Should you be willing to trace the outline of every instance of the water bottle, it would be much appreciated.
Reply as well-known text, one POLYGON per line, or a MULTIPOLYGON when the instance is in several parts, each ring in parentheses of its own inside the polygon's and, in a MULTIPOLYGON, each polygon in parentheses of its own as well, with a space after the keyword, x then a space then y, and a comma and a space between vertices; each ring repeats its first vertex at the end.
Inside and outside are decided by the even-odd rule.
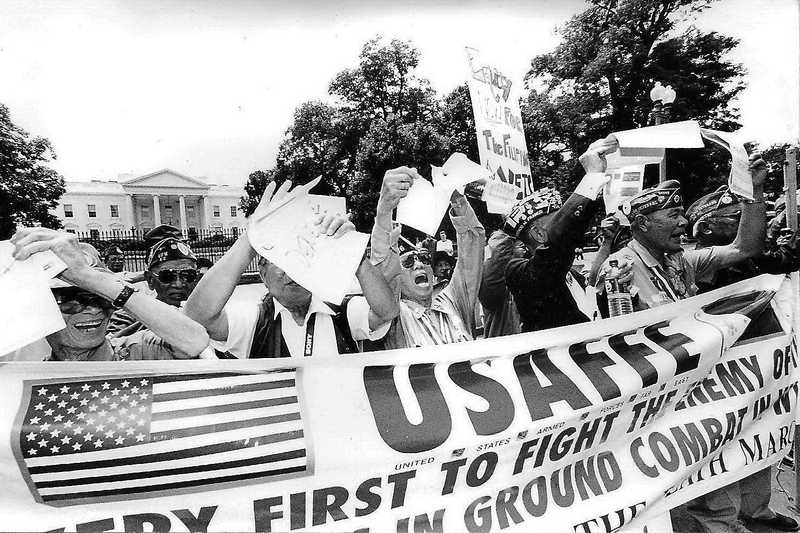
POLYGON ((627 284, 619 282, 620 271, 617 259, 613 259, 608 262, 611 268, 605 278, 605 287, 608 300, 609 311, 610 317, 633 313, 632 299, 627 284))

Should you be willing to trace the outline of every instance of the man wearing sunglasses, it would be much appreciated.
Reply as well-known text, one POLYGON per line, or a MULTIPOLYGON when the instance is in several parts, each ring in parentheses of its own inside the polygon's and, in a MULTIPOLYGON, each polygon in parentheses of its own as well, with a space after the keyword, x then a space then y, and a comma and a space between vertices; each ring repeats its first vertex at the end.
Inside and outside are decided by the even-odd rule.
MULTIPOLYGON (((795 519, 775 512, 769 507, 771 491, 771 468, 769 467, 736 482, 710 492, 689 502, 687 509, 692 516, 697 519, 707 532, 729 531, 741 519, 748 527, 754 525, 767 526, 776 531, 797 531, 800 527, 795 519)), ((729 245, 736 239, 742 215, 742 201, 725 186, 700 198, 689 207, 686 214, 690 228, 697 241, 697 250, 729 245)), ((764 251, 759 255, 745 259, 695 279, 699 292, 705 292, 764 273, 777 274, 787 273, 798 269, 800 259, 794 238, 777 249, 764 251)))
POLYGON ((450 216, 457 235, 458 257, 449 283, 438 294, 434 290, 435 281, 431 253, 415 248, 393 249, 391 241, 392 213, 402 198, 406 197, 415 180, 423 179, 414 168, 401 167, 385 172, 371 238, 371 262, 378 266, 400 297, 400 315, 394 321, 383 342, 386 349, 435 345, 472 340, 479 282, 481 275, 485 242, 485 231, 465 197, 455 191, 450 200, 450 216))
MULTIPOLYGON (((148 267, 144 274, 149 288, 155 292, 157 299, 171 306, 178 307, 186 300, 194 288, 198 278, 197 263, 196 257, 187 244, 173 237, 167 237, 158 242, 150 249, 148 267)), ((108 332, 120 337, 124 337, 144 328, 143 324, 130 314, 123 310, 117 310, 112 317, 108 332)))
POLYGON ((51 281, 51 288, 65 323, 65 328, 46 337, 52 351, 50 361, 108 361, 195 358, 207 351, 209 340, 205 330, 178 310, 139 292, 102 266, 84 251, 74 235, 43 228, 26 228, 17 232, 11 241, 15 246, 14 258, 24 260, 34 253, 49 249, 64 261, 68 268, 51 281), (116 307, 126 309, 149 329, 123 339, 115 339, 107 336, 107 328, 112 310, 116 307))

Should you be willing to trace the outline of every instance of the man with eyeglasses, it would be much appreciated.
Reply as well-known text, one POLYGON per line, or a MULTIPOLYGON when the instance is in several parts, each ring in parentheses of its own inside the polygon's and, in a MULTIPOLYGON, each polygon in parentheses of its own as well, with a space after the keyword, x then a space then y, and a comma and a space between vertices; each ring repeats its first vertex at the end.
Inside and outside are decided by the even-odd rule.
POLYGON ((485 241, 485 231, 465 197, 456 192, 450 198, 450 217, 457 234, 458 257, 449 283, 439 293, 434 293, 435 280, 430 251, 410 247, 397 250, 391 247, 392 213, 402 198, 406 197, 415 180, 423 179, 414 168, 400 167, 385 172, 371 236, 371 262, 379 267, 400 298, 400 314, 394 321, 384 340, 385 349, 438 345, 471 340, 474 327, 478 288, 482 270, 485 241))
POLYGON ((211 356, 208 336, 203 328, 173 307, 141 293, 99 264, 96 252, 88 253, 74 235, 44 228, 26 228, 17 232, 11 240, 15 247, 14 257, 21 261, 38 251, 50 250, 63 260, 68 268, 51 281, 51 288, 65 323, 65 328, 46 337, 52 351, 49 361, 101 361, 179 359, 211 356), (125 338, 110 338, 106 332, 113 308, 124 308, 149 328, 125 338))
MULTIPOLYGON (((738 523, 739 518, 747 525, 761 525, 780 531, 797 531, 800 527, 796 520, 769 509, 771 490, 771 468, 768 467, 739 481, 712 491, 689 502, 686 509, 710 532, 727 531, 738 527, 740 532, 747 532, 738 523)), ((697 243, 696 250, 704 250, 729 245, 737 238, 744 208, 749 208, 724 186, 719 189, 700 198, 689 207, 686 217, 697 243)), ((799 264, 795 238, 777 250, 766 250, 761 254, 711 272, 696 279, 699 292, 705 292, 764 273, 781 274, 797 270, 799 264)))
MULTIPOLYGON (((198 278, 197 263, 196 257, 187 244, 173 237, 168 237, 158 242, 150 249, 148 267, 144 274, 149 288, 155 292, 157 299, 171 306, 178 307, 186 300, 194 288, 198 278)), ((130 314, 123 310, 118 310, 112 317, 108 331, 122 338, 144 328, 143 324, 130 314)))

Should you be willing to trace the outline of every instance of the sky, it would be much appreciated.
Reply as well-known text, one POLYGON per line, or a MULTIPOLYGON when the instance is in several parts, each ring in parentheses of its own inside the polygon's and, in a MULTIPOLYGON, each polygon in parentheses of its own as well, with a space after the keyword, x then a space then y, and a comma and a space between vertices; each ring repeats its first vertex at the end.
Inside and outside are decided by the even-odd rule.
MULTIPOLYGON (((33 134, 49 138, 58 157, 51 165, 68 180, 113 179, 124 173, 139 175, 166 168, 221 184, 242 185, 251 171, 273 167, 279 144, 297 106, 308 99, 325 99, 329 82, 338 71, 355 65, 363 43, 377 34, 390 38, 410 39, 421 52, 420 75, 428 78, 442 95, 465 81, 465 45, 476 47, 513 79, 521 80, 535 55, 552 50, 558 42, 556 27, 587 6, 582 0, 434 0, 313 1, 230 0, 223 2, 177 0, 97 1, 4 0, 0 10, 0 102, 9 107, 13 121, 33 134)), ((746 65, 748 87, 739 98, 745 137, 765 144, 798 139, 798 0, 721 0, 698 18, 697 26, 742 39, 732 58, 746 65)))

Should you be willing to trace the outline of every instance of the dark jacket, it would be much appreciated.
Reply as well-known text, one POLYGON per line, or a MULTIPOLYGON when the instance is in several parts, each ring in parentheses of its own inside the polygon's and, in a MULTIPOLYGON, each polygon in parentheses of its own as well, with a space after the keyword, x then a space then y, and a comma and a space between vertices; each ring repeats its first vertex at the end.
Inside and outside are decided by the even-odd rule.
POLYGON ((555 215, 548 226, 548 243, 536 249, 530 259, 511 259, 506 269, 506 283, 513 296, 520 316, 523 333, 590 321, 579 309, 566 284, 565 278, 574 263, 575 249, 583 244, 583 235, 599 204, 581 195, 572 194, 555 215))

